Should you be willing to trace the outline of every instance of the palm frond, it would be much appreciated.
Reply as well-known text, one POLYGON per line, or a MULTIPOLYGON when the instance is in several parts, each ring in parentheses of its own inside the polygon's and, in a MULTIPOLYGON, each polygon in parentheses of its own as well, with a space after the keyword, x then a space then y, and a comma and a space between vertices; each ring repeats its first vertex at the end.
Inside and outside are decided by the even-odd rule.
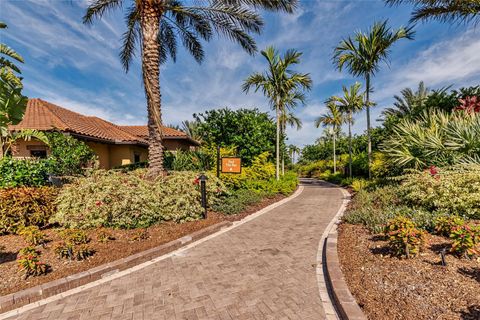
POLYGON ((121 7, 123 0, 93 0, 88 7, 86 13, 83 18, 83 23, 87 24, 91 24, 95 18, 101 18, 104 14, 104 13, 108 11, 116 8, 121 7))

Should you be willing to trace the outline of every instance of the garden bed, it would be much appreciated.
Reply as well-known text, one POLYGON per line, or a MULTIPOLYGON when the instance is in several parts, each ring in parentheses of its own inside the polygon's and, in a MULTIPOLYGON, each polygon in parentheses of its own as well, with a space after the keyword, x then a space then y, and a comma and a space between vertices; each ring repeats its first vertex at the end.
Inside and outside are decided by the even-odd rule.
POLYGON ((182 237, 201 229, 223 221, 235 221, 240 219, 284 198, 283 194, 270 198, 266 198, 257 204, 250 206, 240 214, 232 215, 226 215, 209 211, 208 219, 178 224, 171 222, 159 224, 145 229, 148 235, 147 239, 133 241, 132 238, 139 230, 132 230, 106 229, 115 239, 104 242, 97 241, 97 230, 91 230, 87 231, 90 238, 89 247, 96 251, 93 256, 83 261, 72 261, 58 258, 53 249, 62 241, 56 231, 52 229, 43 231, 50 240, 44 247, 38 247, 41 252, 41 260, 51 266, 51 272, 44 276, 30 277, 26 280, 19 271, 16 261, 18 250, 25 247, 26 243, 22 236, 14 235, 0 236, 0 245, 4 247, 0 257, 0 296, 4 295, 41 284, 86 270, 160 245, 182 237))
POLYGON ((412 259, 400 259, 389 255, 387 244, 381 237, 373 236, 364 226, 342 223, 339 228, 338 250, 343 273, 347 281, 350 290, 368 317, 373 320, 408 319, 451 319, 474 320, 480 319, 480 260, 474 259, 463 259, 447 254, 446 259, 447 267, 441 265, 440 251, 445 247, 448 253, 451 244, 448 239, 433 235, 429 235, 427 248, 419 256, 412 259))

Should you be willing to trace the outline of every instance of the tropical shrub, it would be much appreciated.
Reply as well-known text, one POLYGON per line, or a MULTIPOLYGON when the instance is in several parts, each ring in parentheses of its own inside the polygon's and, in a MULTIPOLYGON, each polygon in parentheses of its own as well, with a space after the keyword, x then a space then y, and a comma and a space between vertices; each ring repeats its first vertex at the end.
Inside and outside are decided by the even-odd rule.
POLYGON ((58 233, 61 239, 65 241, 67 243, 75 245, 87 244, 90 240, 88 236, 85 231, 76 229, 66 229, 62 230, 58 233))
POLYGON ((50 150, 49 159, 51 162, 51 169, 50 173, 57 175, 68 175, 81 174, 84 172, 84 168, 92 166, 96 156, 92 149, 83 142, 76 139, 71 136, 60 133, 48 133, 49 148, 50 150))
POLYGON ((46 159, 16 159, 9 157, 4 157, 0 159, 0 188, 9 188, 23 186, 42 186, 48 184, 48 176, 51 172, 52 165, 50 160, 46 159))
MULTIPOLYGON (((79 178, 73 183, 62 188, 57 201, 58 205, 56 214, 52 217, 52 222, 57 222, 66 227, 82 228, 101 227, 128 228, 136 228, 147 227, 158 222, 172 220, 178 222, 194 220, 200 218, 203 212, 200 202, 201 197, 198 174, 191 172, 176 172, 168 176, 152 182, 144 179, 145 171, 141 170, 125 173, 113 171, 98 170, 89 176, 79 178)), ((208 173, 207 192, 208 205, 212 206, 226 190, 222 182, 213 175, 208 173)))
POLYGON ((214 160, 211 154, 201 151, 188 151, 176 150, 175 152, 167 151, 164 154, 164 165, 167 170, 182 171, 208 171, 212 166, 214 160))
POLYGON ((402 182, 399 188, 399 194, 409 205, 420 207, 430 211, 440 211, 450 215, 457 215, 469 218, 480 218, 480 165, 470 165, 468 166, 459 166, 448 168, 437 168, 433 167, 426 171, 422 172, 412 171, 401 177, 402 182))
POLYGON ((55 213, 55 202, 58 192, 57 188, 49 187, 41 187, 37 188, 31 187, 20 187, 16 188, 0 189, 0 234, 5 233, 14 233, 18 230, 25 227, 32 226, 44 227, 48 224, 50 217, 55 213))
POLYGON ((388 237, 389 246, 393 254, 397 256, 405 256, 407 259, 417 255, 425 245, 426 239, 426 232, 416 228, 414 222, 407 218, 403 217, 397 217, 397 218, 390 220, 386 227, 386 233, 388 237))
POLYGON ((223 213, 229 215, 233 214, 237 214, 245 210, 247 206, 255 204, 259 202, 263 199, 263 194, 255 191, 243 189, 239 189, 229 194, 224 197, 215 205, 212 208, 214 211, 223 213))
POLYGON ((461 217, 455 216, 440 216, 442 217, 438 217, 435 221, 435 232, 439 235, 449 237, 452 232, 452 230, 456 227, 461 226, 466 222, 461 217))
POLYGON ((36 246, 44 243, 48 241, 44 233, 40 231, 40 229, 36 226, 27 226, 29 227, 24 227, 17 233, 22 236, 27 243, 31 246, 36 246))
POLYGON ((17 259, 17 264, 22 272, 23 270, 25 279, 31 276, 37 276, 45 274, 48 272, 49 266, 43 262, 39 261, 40 254, 37 250, 32 247, 27 247, 20 250, 19 255, 17 259))
POLYGON ((97 230, 96 237, 98 241, 104 243, 110 241, 115 240, 115 238, 112 233, 105 229, 101 228, 102 229, 97 230))
POLYGON ((464 224, 462 225, 453 227, 451 232, 450 237, 453 241, 451 251, 456 254, 467 258, 480 254, 480 226, 464 224))

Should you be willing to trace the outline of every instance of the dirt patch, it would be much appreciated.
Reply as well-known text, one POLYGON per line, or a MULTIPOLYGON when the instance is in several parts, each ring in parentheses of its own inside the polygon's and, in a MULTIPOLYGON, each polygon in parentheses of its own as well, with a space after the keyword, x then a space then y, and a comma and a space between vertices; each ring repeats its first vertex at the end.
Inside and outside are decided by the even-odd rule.
POLYGON ((420 256, 409 260, 390 257, 384 239, 372 235, 362 226, 342 224, 339 229, 338 249, 343 272, 351 292, 368 317, 373 320, 410 319, 429 319, 444 320, 449 319, 480 320, 480 260, 460 259, 449 254, 446 255, 447 267, 441 265, 440 251, 444 248, 449 249, 450 245, 448 239, 430 235, 429 244, 424 252, 420 256))
POLYGON ((71 261, 57 258, 53 250, 61 241, 56 230, 52 229, 43 231, 50 240, 44 247, 40 246, 38 248, 41 253, 40 260, 50 265, 52 270, 47 275, 29 278, 25 280, 18 270, 16 259, 19 250, 28 245, 21 236, 15 235, 0 236, 0 246, 4 247, 0 257, 0 295, 4 295, 41 284, 86 270, 160 245, 177 239, 214 224, 224 221, 234 221, 239 220, 267 206, 283 199, 284 195, 278 195, 272 198, 263 199, 260 203, 250 206, 240 214, 227 216, 219 213, 209 212, 208 219, 178 224, 171 222, 164 223, 147 228, 149 238, 145 240, 131 241, 132 236, 138 231, 134 230, 126 230, 106 229, 116 239, 102 243, 97 240, 97 230, 87 230, 90 239, 89 246, 96 251, 93 256, 83 261, 71 261))

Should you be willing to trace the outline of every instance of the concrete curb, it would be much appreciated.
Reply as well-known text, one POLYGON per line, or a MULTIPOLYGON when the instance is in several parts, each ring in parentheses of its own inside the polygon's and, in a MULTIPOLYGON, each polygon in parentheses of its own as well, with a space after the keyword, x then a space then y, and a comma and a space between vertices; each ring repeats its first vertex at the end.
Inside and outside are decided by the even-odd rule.
POLYGON ((64 292, 103 278, 174 251, 185 245, 203 238, 215 233, 223 228, 231 226, 232 222, 224 221, 197 231, 191 234, 156 247, 138 253, 106 264, 101 265, 83 272, 78 273, 43 284, 0 297, 0 314, 23 306, 64 292))
MULTIPOLYGON (((333 301, 339 318, 343 320, 367 320, 367 318, 351 293, 346 282, 342 272, 337 249, 338 235, 337 226, 346 209, 346 206, 350 200, 350 194, 342 188, 342 192, 345 196, 342 206, 334 219, 332 220, 330 228, 327 228, 328 234, 324 241, 323 252, 323 269, 328 291, 333 301)), ((332 186, 339 187, 337 186, 332 184, 332 186)))

